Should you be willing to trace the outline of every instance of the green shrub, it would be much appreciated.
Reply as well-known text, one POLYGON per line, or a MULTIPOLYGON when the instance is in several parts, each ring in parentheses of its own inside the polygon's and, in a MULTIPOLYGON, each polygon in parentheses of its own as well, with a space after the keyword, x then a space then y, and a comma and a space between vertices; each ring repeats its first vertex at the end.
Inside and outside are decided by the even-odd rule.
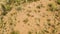
POLYGON ((9 11, 13 8, 9 6, 11 5, 6 5, 5 7, 6 11, 9 11))
POLYGON ((41 7, 39 4, 36 8, 40 9, 41 7))
POLYGON ((33 0, 36 1, 40 1, 38 0, 33 0))
POLYGON ((60 4, 60 0, 57 0, 57 3, 60 4))
POLYGON ((6 0, 6 3, 10 5, 15 2, 13 1, 15 0, 6 0))
POLYGON ((27 0, 27 2, 34 2, 39 0, 27 0))
POLYGON ((32 34, 31 30, 30 32, 29 30, 28 34, 32 34))
POLYGON ((23 8, 20 7, 17 7, 16 10, 19 11, 23 8))
POLYGON ((4 5, 2 4, 1 6, 3 11, 9 11, 13 8, 9 6, 11 5, 4 5))
POLYGON ((6 15, 10 10, 11 12, 12 7, 9 6, 11 5, 5 5, 1 4, 1 7, 3 11, 2 15, 6 15))
POLYGON ((33 2, 33 0, 27 0, 27 2, 33 2))
POLYGON ((24 20, 23 21, 25 24, 28 23, 29 20, 27 18, 24 20))
POLYGON ((48 4, 49 8, 50 11, 54 11, 58 8, 57 7, 56 5, 51 3, 52 4, 48 4))
POLYGON ((17 31, 13 31, 9 34, 21 34, 17 31))

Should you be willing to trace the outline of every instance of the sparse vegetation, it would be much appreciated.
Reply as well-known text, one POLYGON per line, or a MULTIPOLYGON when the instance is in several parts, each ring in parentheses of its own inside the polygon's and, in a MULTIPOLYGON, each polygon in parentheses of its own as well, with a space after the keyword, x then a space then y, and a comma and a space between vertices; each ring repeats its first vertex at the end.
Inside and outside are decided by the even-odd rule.
POLYGON ((19 31, 13 31, 9 34, 20 34, 19 31))
POLYGON ((38 26, 40 26, 40 24, 35 24, 38 26))
POLYGON ((41 7, 39 4, 36 8, 40 9, 41 7))
POLYGON ((27 2, 33 2, 33 0, 27 0, 27 2))
POLYGON ((2 3, 1 7, 3 11, 2 15, 6 15, 10 10, 11 12, 12 7, 9 6, 11 5, 3 5, 2 3))
POLYGON ((45 30, 44 31, 44 32, 49 33, 49 31, 45 30))
POLYGON ((28 12, 27 16, 31 16, 28 12))
MULTIPOLYGON (((41 0, 43 1, 37 0, 0 0, 0 34, 56 34, 59 32, 60 32, 59 29, 60 31, 60 0, 47 0, 49 1, 45 0, 41 0), (20 31, 15 31, 15 30, 19 30, 20 31), (46 11, 47 8, 48 11, 46 11), (22 33, 20 33, 20 32, 21 32, 22 33)), ((59 33, 59 34, 60 34, 60 33, 59 33)))
POLYGON ((19 11, 23 9, 21 7, 17 7, 16 10, 19 11))
POLYGON ((51 11, 56 11, 57 7, 55 4, 50 3, 51 4, 48 4, 50 12, 51 11))
POLYGON ((3 10, 5 9, 5 11, 9 11, 13 8, 9 6, 11 5, 6 5, 4 6, 5 8, 3 10))
POLYGON ((31 30, 30 32, 29 30, 28 34, 32 34, 31 30))
POLYGON ((39 0, 27 0, 27 2, 34 2, 39 0))
POLYGON ((26 24, 28 22, 28 18, 27 17, 26 19, 22 21, 26 24))
POLYGON ((47 19, 48 22, 50 22, 50 19, 47 19))
POLYGON ((57 3, 60 4, 60 0, 57 0, 57 3))

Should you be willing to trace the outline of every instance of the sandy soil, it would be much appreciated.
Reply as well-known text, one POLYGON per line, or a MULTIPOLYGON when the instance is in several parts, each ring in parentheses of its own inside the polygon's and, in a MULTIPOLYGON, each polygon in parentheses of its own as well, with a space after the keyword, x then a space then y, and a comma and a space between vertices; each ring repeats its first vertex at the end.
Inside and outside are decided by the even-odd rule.
MULTIPOLYGON (((22 9, 18 11, 18 10, 16 10, 17 7, 14 6, 14 8, 6 16, 4 16, 4 19, 3 19, 4 23, 6 23, 5 27, 6 27, 6 30, 3 32, 4 34, 10 34, 10 32, 14 30, 14 31, 19 31, 20 34, 29 34, 30 31, 30 34, 59 34, 60 33, 60 27, 56 25, 59 22, 58 20, 55 20, 56 18, 55 18, 55 12, 49 11, 47 9, 48 9, 48 5, 49 3, 55 3, 54 0, 49 1, 49 0, 40 0, 41 1, 31 2, 31 3, 25 3, 25 4, 21 4, 21 6, 20 7, 22 7, 22 9), (40 6, 40 8, 37 8, 37 6, 40 6), (15 23, 12 25, 10 23, 15 23), (50 22, 51 26, 49 25, 50 22), (54 27, 56 27, 54 28, 54 27), (12 29, 14 29, 12 30, 12 29), (55 25, 55 26, 54 26, 55 25), (56 32, 57 31, 57 32, 56 32)), ((0 11, 0 14, 1 14, 1 11, 0 11)), ((2 34, 1 32, 3 31, 0 32, 2 34)), ((57 13, 57 12, 56 12, 57 13)), ((59 18, 58 18, 59 19, 59 18)))

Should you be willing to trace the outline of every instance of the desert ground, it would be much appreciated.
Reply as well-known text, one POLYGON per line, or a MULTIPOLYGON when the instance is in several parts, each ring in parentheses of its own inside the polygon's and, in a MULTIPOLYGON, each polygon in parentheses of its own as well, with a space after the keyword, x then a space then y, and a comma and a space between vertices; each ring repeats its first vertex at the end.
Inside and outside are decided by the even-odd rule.
POLYGON ((60 34, 60 0, 0 0, 0 34, 60 34))

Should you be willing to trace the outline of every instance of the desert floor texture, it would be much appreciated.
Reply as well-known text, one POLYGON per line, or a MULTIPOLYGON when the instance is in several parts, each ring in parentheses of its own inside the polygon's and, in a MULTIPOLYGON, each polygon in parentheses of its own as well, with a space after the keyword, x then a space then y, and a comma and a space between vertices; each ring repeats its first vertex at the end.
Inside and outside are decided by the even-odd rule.
POLYGON ((60 34, 60 0, 0 0, 0 34, 60 34))

